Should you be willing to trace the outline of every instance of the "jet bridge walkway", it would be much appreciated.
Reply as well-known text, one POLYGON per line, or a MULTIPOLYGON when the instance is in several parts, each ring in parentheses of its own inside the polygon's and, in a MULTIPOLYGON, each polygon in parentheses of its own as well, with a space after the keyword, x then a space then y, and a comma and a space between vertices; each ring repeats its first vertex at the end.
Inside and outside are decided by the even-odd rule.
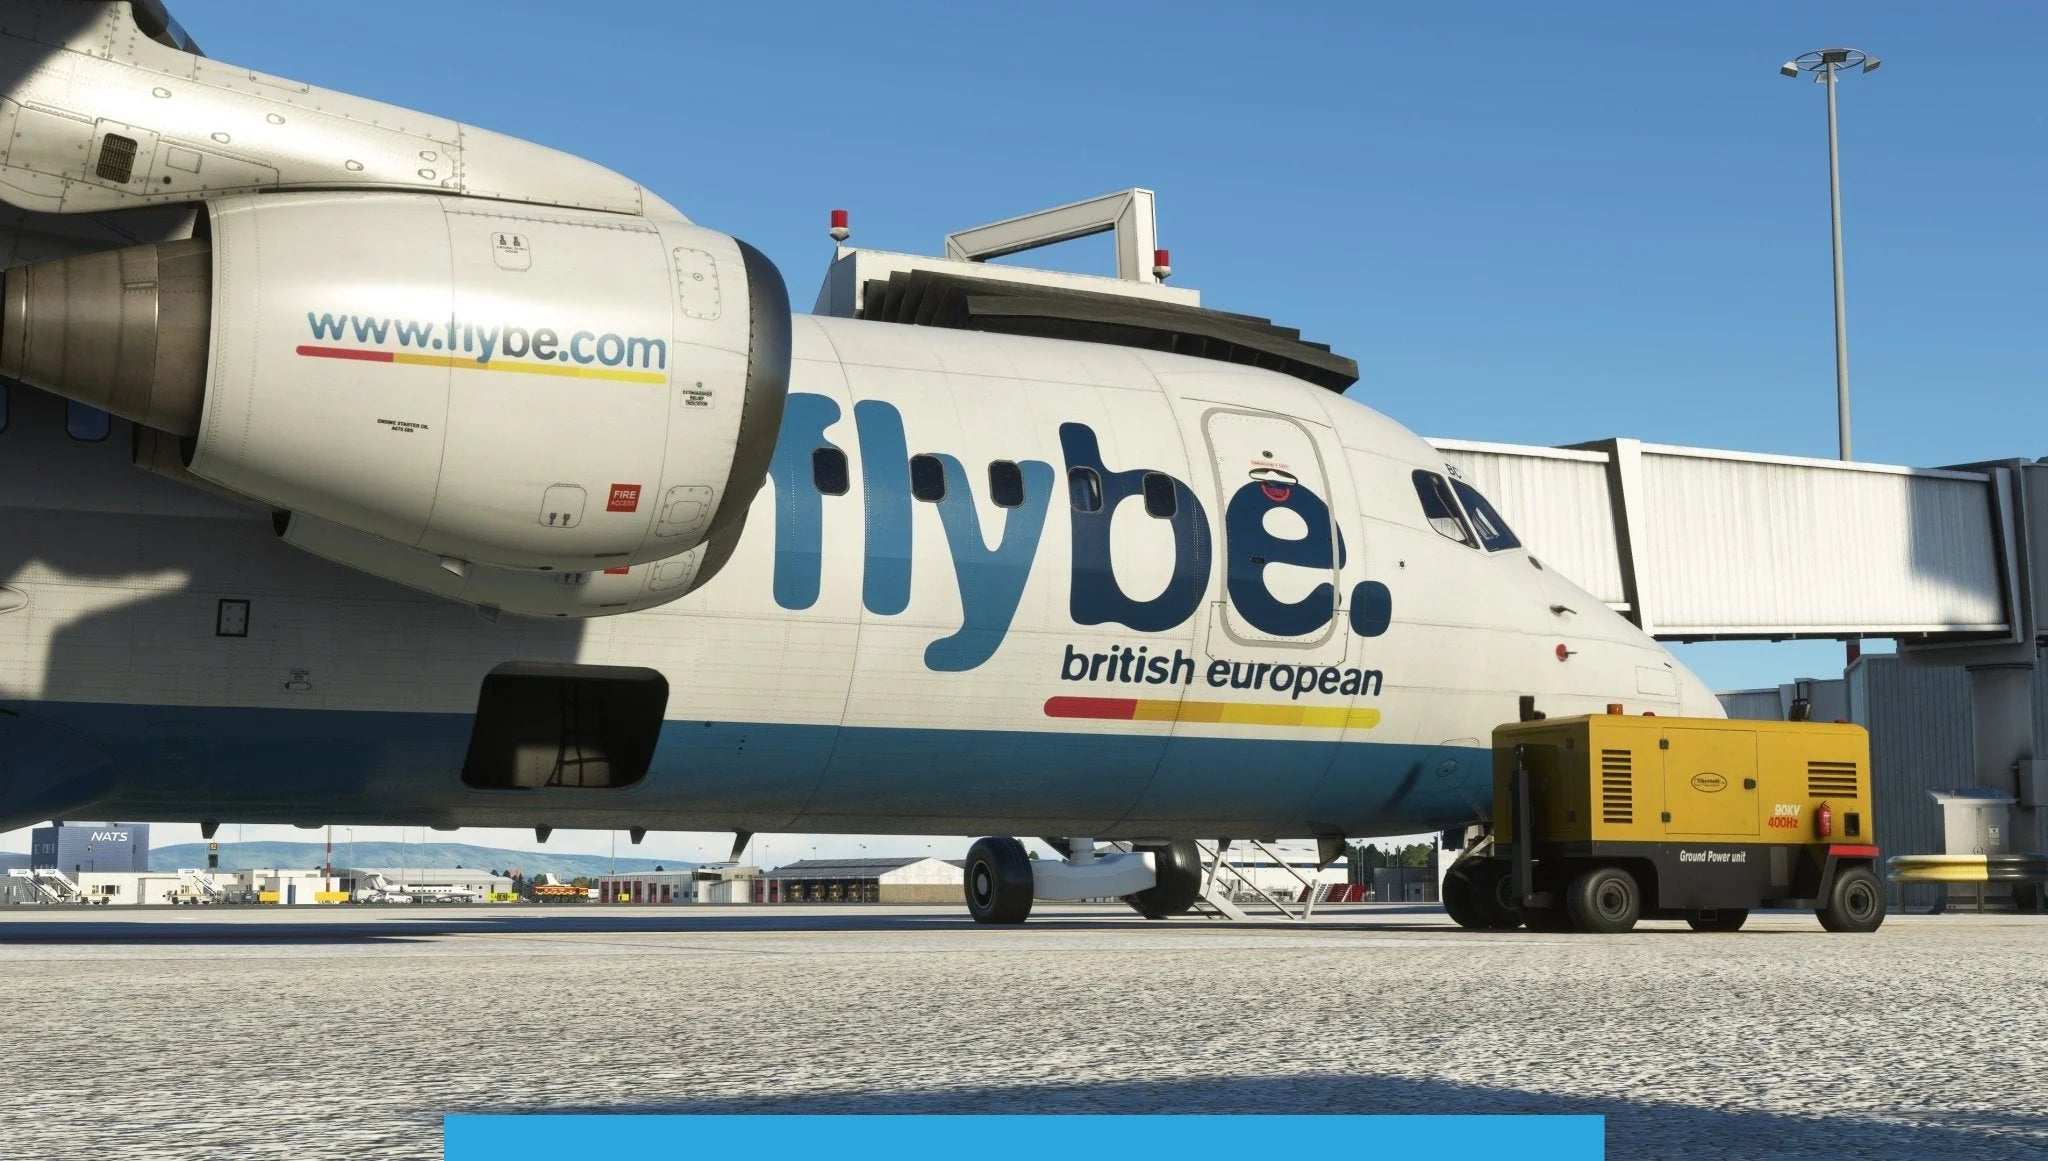
POLYGON ((1908 664, 1963 666, 1971 679, 1974 766, 1980 785, 2013 791, 2024 813, 2048 806, 2048 779, 2034 755, 2030 689, 2048 609, 2048 463, 2012 460, 1928 469, 1668 446, 1620 439, 1556 448, 1444 440, 1432 441, 1454 471, 1490 497, 1535 557, 1666 641, 1890 637, 1908 664))
POLYGON ((2029 543, 2048 547, 2048 466, 2016 461, 1954 469, 1925 469, 1668 446, 1615 439, 1565 449, 1445 440, 1432 441, 1463 477, 1492 499, 1533 554, 1663 640, 1891 637, 1934 644, 2016 642, 2032 638, 2032 594, 2026 586, 2029 543), (2036 528, 2028 525, 2028 497, 2036 497, 2036 528))

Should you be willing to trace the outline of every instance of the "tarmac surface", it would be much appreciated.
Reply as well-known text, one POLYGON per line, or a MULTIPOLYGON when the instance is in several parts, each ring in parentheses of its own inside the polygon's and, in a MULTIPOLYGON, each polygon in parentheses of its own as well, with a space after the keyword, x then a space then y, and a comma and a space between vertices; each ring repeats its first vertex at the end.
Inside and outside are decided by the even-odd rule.
MULTIPOLYGON (((1825 935, 1809 914, 1764 914, 1733 936, 1649 923, 1627 937, 1458 932, 1435 907, 1333 907, 1306 925, 1140 920, 1121 908, 1048 905, 1021 929, 975 928, 956 907, 836 906, 671 908, 496 907, 0 910, 0 1068, 12 1083, 0 1110, 0 1158, 439 1158, 441 1115, 448 1112, 1173 1113, 1592 1113, 1605 1115, 1611 1158, 2048 1158, 2048 919, 2031 916, 1895 916, 1874 936, 1825 935)), ((1512 1156, 1501 1139, 1444 1142, 1447 1155, 1512 1156)))

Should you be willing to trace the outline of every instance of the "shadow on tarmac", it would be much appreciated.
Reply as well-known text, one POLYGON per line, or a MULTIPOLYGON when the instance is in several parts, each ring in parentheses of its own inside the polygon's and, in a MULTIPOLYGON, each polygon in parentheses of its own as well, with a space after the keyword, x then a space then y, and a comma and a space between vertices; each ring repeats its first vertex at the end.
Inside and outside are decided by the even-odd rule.
MULTIPOLYGON (((299 918, 269 918, 265 908, 155 910, 105 918, 48 917, 36 910, 0 910, 0 943, 98 944, 103 943, 207 943, 322 944, 341 942, 396 942, 463 935, 785 933, 984 931, 995 938, 1021 929, 983 927, 972 922, 962 907, 934 907, 927 911, 806 908, 785 910, 775 904, 727 909, 613 907, 466 908, 435 906, 377 910, 375 918, 323 913, 299 918)), ((1415 922, 1416 917, 1442 914, 1434 907, 1377 908, 1365 924, 1356 912, 1304 923, 1278 920, 1231 923, 1193 919, 1154 921, 1106 908, 1097 916, 1063 911, 1032 919, 1022 931, 1261 932, 1355 932, 1449 931, 1440 924, 1415 922)))
MULTIPOLYGON (((1908 1124, 1857 1117, 1803 1116, 1752 1109, 1679 1105, 1652 1098, 1632 1100, 1552 1094, 1439 1080, 1364 1074, 1301 1074, 1274 1076, 1190 1078, 1017 1086, 798 1094, 769 1098, 687 1098, 639 1104, 486 1110, 490 1112, 689 1115, 754 1114, 1280 1114, 1595 1115, 1607 1117, 1608 1156, 1616 1158, 1819 1158, 1893 1161, 1904 1158, 2048 1160, 2048 1116, 2035 1110, 1941 1116, 1942 1125, 1908 1124)), ((1445 1150, 1498 1149, 1500 1142, 1445 1140, 1445 1150)))
MULTIPOLYGON (((313 944, 401 942, 468 935, 939 932, 981 931, 996 939, 1021 929, 976 926, 961 907, 935 906, 927 910, 871 910, 861 905, 784 907, 764 904, 702 911, 695 907, 457 907, 438 905, 376 909, 374 918, 322 909, 319 914, 272 918, 275 908, 124 909, 120 917, 54 918, 35 908, 0 910, 0 944, 313 944)), ((1189 917, 1153 921, 1110 907, 1094 913, 1057 910, 1032 918, 1021 931, 1143 932, 1150 934, 1256 933, 1381 934, 1426 933, 1462 938, 1458 930, 1443 923, 1439 906, 1419 905, 1325 912, 1306 922, 1264 919, 1230 922, 1189 917)), ((1680 925, 1643 926, 1627 936, 1511 932, 1469 937, 1598 940, 1668 936, 1710 938, 1680 925)), ((1797 935, 1798 931, 1757 930, 1740 933, 1739 938, 1797 935)))

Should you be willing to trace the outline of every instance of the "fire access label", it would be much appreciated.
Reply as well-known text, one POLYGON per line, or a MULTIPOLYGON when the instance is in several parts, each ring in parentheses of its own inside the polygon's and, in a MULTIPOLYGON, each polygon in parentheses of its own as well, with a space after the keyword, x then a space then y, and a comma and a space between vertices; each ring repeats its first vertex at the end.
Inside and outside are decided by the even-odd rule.
POLYGON ((631 513, 637 511, 642 486, 636 483, 630 484, 613 483, 610 489, 607 511, 631 513))

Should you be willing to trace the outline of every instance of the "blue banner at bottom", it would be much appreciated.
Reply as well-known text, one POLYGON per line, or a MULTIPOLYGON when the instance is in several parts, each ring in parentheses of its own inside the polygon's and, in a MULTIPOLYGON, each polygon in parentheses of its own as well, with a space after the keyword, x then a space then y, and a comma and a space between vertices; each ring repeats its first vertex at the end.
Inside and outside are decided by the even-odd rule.
POLYGON ((1072 1142, 1096 1157, 1111 1151, 1186 1149, 1193 1158, 1236 1149, 1317 1149, 1313 1156, 1341 1156, 1350 1161, 1412 1161, 1416 1156, 1483 1151, 1509 1153, 1519 1161, 1599 1161, 1605 1156, 1603 1116, 1299 1115, 533 1115, 452 1115, 445 1118, 444 1161, 661 1161, 726 1157, 750 1161, 882 1159, 886 1161, 960 1161, 992 1146, 1005 1151, 1064 1152, 1072 1142))

